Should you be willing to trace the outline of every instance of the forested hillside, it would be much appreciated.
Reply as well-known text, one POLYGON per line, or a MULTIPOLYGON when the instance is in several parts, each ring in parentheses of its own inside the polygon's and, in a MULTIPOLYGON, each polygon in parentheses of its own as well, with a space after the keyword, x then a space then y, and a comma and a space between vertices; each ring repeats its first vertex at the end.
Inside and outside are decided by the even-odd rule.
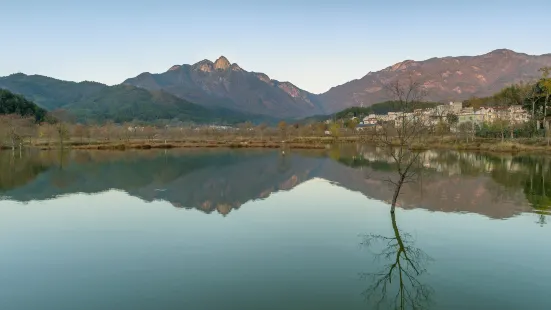
POLYGON ((0 114, 15 114, 27 117, 33 117, 36 122, 41 122, 45 120, 47 112, 45 109, 41 108, 34 103, 28 100, 24 97, 3 89, 0 89, 0 114))
POLYGON ((97 122, 101 123, 108 120, 116 122, 138 121, 149 122, 161 120, 176 120, 184 122, 203 123, 233 124, 246 121, 265 122, 275 122, 274 118, 230 110, 223 107, 204 107, 180 98, 161 90, 150 90, 129 85, 108 86, 103 84, 92 82, 70 82, 37 75, 27 75, 19 73, 4 77, 0 77, 0 87, 24 96, 42 107, 41 111, 53 111, 62 109, 75 120, 82 123, 97 122))

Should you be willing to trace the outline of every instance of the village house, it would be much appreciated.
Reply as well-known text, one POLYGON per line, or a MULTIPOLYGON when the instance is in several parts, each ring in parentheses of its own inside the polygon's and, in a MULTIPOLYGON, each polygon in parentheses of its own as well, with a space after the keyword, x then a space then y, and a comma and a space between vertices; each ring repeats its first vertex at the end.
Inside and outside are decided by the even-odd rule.
POLYGON ((510 121, 514 123, 523 123, 529 121, 530 115, 519 105, 512 105, 514 106, 510 106, 508 110, 509 112, 510 117, 510 121))
POLYGON ((530 115, 519 105, 515 105, 508 107, 482 107, 476 110, 472 107, 463 107, 462 102, 450 102, 450 103, 437 106, 434 108, 420 109, 416 109, 412 112, 407 113, 401 112, 389 112, 385 115, 381 115, 371 114, 363 118, 358 127, 365 128, 387 122, 392 122, 396 126, 400 126, 404 120, 410 121, 415 120, 419 120, 428 126, 434 126, 441 122, 447 122, 447 118, 449 114, 453 114, 457 116, 458 120, 458 125, 465 123, 471 123, 474 125, 479 125, 483 123, 492 123, 499 120, 503 120, 517 124, 529 121, 530 115))
POLYGON ((366 125, 376 125, 378 123, 378 119, 375 114, 367 116, 363 119, 363 120, 361 124, 366 125))

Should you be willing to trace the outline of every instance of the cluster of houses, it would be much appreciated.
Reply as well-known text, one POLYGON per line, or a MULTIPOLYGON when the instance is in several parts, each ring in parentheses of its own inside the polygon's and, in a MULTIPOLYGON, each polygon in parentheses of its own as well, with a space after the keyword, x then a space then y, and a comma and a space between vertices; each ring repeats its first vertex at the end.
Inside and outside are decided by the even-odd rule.
POLYGON ((403 120, 419 119, 429 126, 434 126, 443 121, 446 122, 448 115, 452 114, 457 116, 457 126, 466 123, 478 124, 487 123, 492 123, 498 120, 505 120, 515 124, 519 124, 529 121, 530 115, 519 105, 515 105, 507 107, 483 107, 476 110, 471 107, 463 107, 462 102, 449 102, 451 103, 437 106, 433 108, 421 109, 417 109, 411 112, 389 112, 385 115, 372 114, 365 117, 359 123, 358 130, 375 126, 379 124, 392 122, 398 127, 403 120))

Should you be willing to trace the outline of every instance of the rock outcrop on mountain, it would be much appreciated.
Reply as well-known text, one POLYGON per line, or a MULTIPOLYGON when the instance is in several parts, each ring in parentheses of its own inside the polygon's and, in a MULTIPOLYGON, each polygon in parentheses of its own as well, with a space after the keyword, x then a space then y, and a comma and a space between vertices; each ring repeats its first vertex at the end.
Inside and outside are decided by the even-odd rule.
POLYGON ((209 60, 204 60, 192 65, 173 65, 168 71, 159 74, 143 73, 133 78, 128 79, 123 83, 151 90, 163 90, 186 100, 209 107, 221 107, 256 114, 268 115, 283 118, 296 118, 325 113, 317 96, 301 89, 289 82, 282 82, 270 79, 266 74, 246 71, 236 64, 231 62, 225 57, 221 55, 214 63, 209 60))
POLYGON ((384 86, 393 80, 407 78, 411 76, 417 81, 421 83, 428 93, 427 100, 442 102, 467 99, 474 96, 480 97, 492 95, 508 85, 522 81, 531 81, 541 76, 539 69, 545 66, 551 66, 551 54, 536 56, 519 53, 505 49, 499 49, 480 56, 469 56, 434 58, 422 61, 406 60, 388 67, 378 72, 370 72, 362 78, 334 87, 319 97, 323 104, 324 110, 329 113, 339 111, 352 106, 367 106, 392 99, 385 90, 384 86))

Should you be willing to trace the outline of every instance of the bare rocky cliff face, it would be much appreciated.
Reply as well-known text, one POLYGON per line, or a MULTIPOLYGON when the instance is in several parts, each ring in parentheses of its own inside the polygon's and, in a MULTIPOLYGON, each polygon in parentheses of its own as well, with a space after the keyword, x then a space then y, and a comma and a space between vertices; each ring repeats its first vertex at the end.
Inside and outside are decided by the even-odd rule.
POLYGON ((266 74, 246 71, 236 64, 231 62, 225 57, 221 55, 215 62, 204 60, 192 65, 174 65, 166 72, 158 74, 143 73, 134 78, 128 79, 124 83, 151 90, 163 90, 186 100, 209 107, 222 107, 254 114, 267 115, 274 117, 294 119, 324 113, 317 96, 303 90, 288 82, 280 82, 269 78, 266 74))
POLYGON ((395 64, 377 72, 371 72, 359 79, 334 87, 319 97, 326 112, 334 112, 353 106, 368 106, 382 101, 391 100, 384 88, 386 84, 398 78, 406 78, 411 75, 416 81, 421 82, 428 94, 427 100, 442 102, 467 99, 473 96, 481 97, 491 95, 508 85, 522 81, 529 81, 537 79, 540 75, 539 68, 546 66, 551 66, 551 54, 536 56, 519 53, 505 49, 499 49, 480 56, 469 56, 434 58, 423 61, 408 60, 395 64))

